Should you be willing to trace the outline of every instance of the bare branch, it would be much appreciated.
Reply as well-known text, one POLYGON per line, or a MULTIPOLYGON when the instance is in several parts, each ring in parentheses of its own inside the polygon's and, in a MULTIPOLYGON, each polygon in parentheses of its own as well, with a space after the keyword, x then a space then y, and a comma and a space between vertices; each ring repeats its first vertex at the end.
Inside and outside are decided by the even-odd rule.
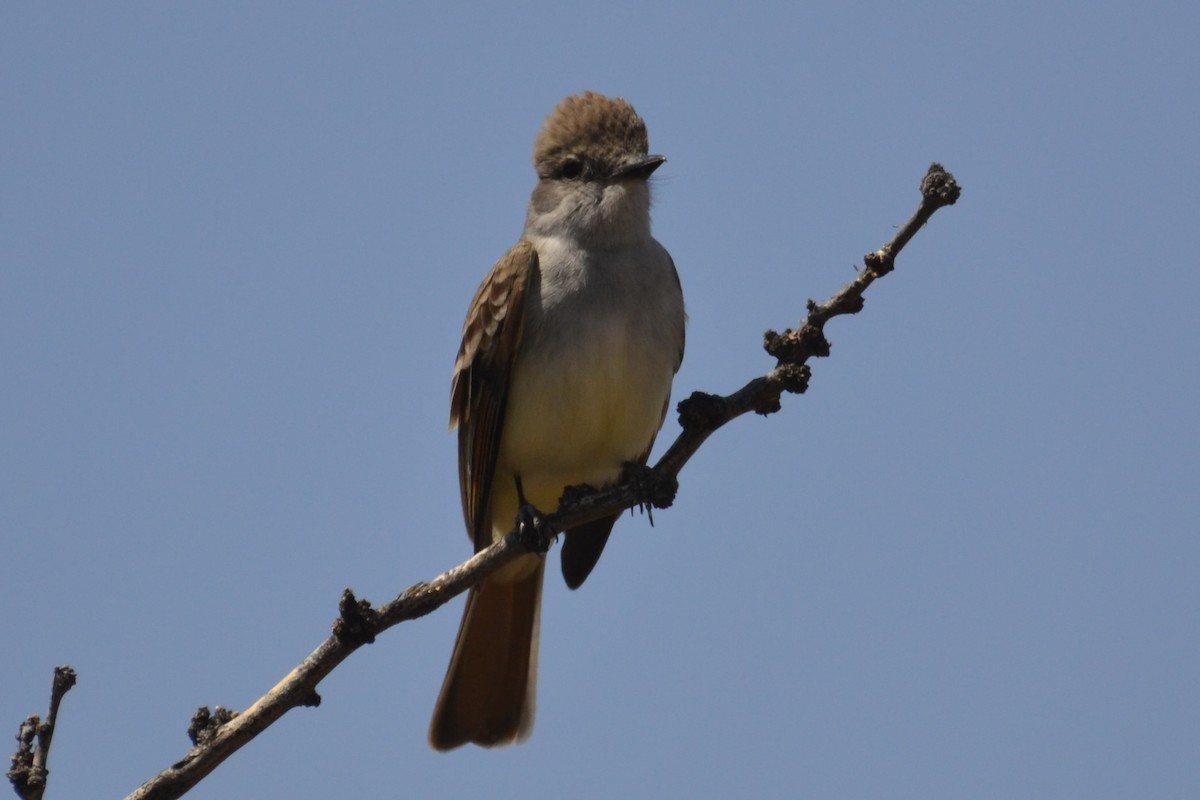
POLYGON ((355 596, 351 590, 345 589, 339 605, 340 615, 333 625, 332 635, 251 707, 240 713, 218 707, 212 711, 202 707, 193 717, 189 732, 194 746, 181 760, 159 773, 128 796, 127 800, 163 800, 180 797, 231 755, 290 710, 299 706, 317 706, 322 702, 316 688, 326 676, 360 646, 373 642, 377 634, 401 622, 424 616, 447 602, 521 554, 546 548, 548 542, 530 536, 529 532, 518 531, 427 583, 417 583, 377 610, 355 596))
POLYGON ((829 355, 829 344, 822 331, 829 318, 862 310, 864 290, 876 279, 893 270, 895 257, 938 208, 955 203, 960 190, 952 175, 934 163, 921 184, 922 202, 914 215, 887 244, 866 256, 859 276, 824 303, 808 302, 808 315, 798 329, 765 333, 764 348, 778 360, 775 368, 726 397, 697 392, 678 404, 683 431, 653 468, 640 473, 634 470, 616 485, 599 491, 584 486, 568 488, 557 512, 546 517, 538 530, 514 529, 505 538, 429 582, 415 584, 377 609, 345 589, 332 635, 250 708, 240 713, 220 708, 198 710, 189 731, 195 746, 182 759, 137 789, 126 800, 162 800, 181 796, 229 756, 293 707, 320 705, 317 687, 322 679, 363 644, 369 644, 380 633, 397 624, 430 613, 521 554, 546 551, 557 532, 639 505, 666 508, 672 504, 679 472, 712 432, 736 417, 751 411, 765 415, 779 410, 782 393, 804 393, 809 380, 808 358, 829 355))
POLYGON ((57 666, 54 670, 49 708, 44 723, 37 715, 31 715, 21 725, 18 732, 18 749, 11 759, 11 767, 7 775, 17 794, 24 800, 42 800, 49 773, 47 763, 60 705, 65 694, 76 684, 77 675, 71 666, 57 666))

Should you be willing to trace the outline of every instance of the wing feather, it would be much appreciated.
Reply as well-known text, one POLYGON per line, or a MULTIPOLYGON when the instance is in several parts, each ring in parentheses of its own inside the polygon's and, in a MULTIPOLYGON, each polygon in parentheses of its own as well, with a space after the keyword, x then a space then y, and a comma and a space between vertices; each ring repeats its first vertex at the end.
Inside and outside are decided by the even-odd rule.
POLYGON ((459 478, 464 520, 477 552, 492 543, 490 510, 487 506, 498 454, 513 362, 520 345, 526 296, 531 277, 538 268, 536 249, 529 242, 520 242, 508 251, 493 267, 476 292, 464 324, 462 343, 455 363, 451 392, 450 426, 459 430, 459 478))

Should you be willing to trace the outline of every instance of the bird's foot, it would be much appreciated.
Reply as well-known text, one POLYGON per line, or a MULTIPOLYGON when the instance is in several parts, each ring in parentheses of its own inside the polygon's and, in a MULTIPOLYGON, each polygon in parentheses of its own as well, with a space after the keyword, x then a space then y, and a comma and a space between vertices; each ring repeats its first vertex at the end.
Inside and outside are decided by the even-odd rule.
POLYGON ((633 485, 637 501, 637 508, 646 513, 653 526, 653 508, 663 509, 669 508, 673 503, 678 487, 678 480, 663 480, 652 467, 641 463, 628 462, 623 467, 621 482, 629 482, 633 485))
POLYGON ((544 514, 526 500, 520 478, 518 476, 516 480, 519 504, 516 522, 519 539, 524 547, 531 552, 543 554, 548 551, 555 537, 555 532, 546 524, 544 514))

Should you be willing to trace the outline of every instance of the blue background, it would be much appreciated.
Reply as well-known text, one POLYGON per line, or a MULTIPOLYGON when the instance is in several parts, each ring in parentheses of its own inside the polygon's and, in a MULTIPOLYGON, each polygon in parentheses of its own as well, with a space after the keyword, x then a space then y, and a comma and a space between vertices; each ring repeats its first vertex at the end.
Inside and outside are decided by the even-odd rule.
MULTIPOLYGON (((869 294, 864 314, 830 323, 833 357, 815 362, 811 389, 772 418, 742 418, 713 437, 686 469, 674 509, 621 522, 597 572, 577 594, 550 580, 544 603, 539 718, 532 741, 518 748, 433 754, 425 745, 426 722, 449 655, 460 604, 391 631, 323 682, 321 708, 296 710, 218 769, 190 797, 635 797, 1192 798, 1200 796, 1200 601, 1197 266, 1200 11, 1195 3, 512 3, 61 3, 6 3, 0 14, 0 642, 0 730, 44 709, 53 664, 74 664, 81 681, 65 702, 51 760, 51 797, 120 797, 186 752, 186 721, 199 704, 245 708, 325 638, 344 585, 377 602, 466 558, 447 409, 449 374, 468 300, 485 271, 517 239, 532 184, 531 139, 561 97, 588 88, 629 98, 649 123, 652 149, 671 158, 655 177, 655 231, 679 265, 690 312, 688 351, 674 392, 731 391, 772 365, 759 346, 763 329, 796 324, 807 297, 828 298, 917 206, 917 184, 931 160, 943 161, 965 187, 960 205, 940 212, 869 294)), ((659 447, 679 430, 671 415, 659 447)))

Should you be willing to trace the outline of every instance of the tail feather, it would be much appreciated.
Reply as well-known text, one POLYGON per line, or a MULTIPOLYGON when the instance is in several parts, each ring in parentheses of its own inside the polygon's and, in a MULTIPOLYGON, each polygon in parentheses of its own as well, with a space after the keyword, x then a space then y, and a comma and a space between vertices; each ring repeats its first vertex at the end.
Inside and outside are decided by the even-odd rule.
POLYGON ((563 546, 561 552, 561 566, 564 579, 569 588, 573 590, 579 588, 590 574, 600 557, 614 525, 620 515, 618 514, 582 525, 565 532, 563 546))
POLYGON ((434 711, 429 733, 430 745, 438 751, 448 750, 470 742, 486 747, 516 743, 525 739, 531 733, 534 720, 541 592, 545 560, 540 555, 537 567, 516 580, 499 580, 494 576, 470 591, 450 664, 434 711))

